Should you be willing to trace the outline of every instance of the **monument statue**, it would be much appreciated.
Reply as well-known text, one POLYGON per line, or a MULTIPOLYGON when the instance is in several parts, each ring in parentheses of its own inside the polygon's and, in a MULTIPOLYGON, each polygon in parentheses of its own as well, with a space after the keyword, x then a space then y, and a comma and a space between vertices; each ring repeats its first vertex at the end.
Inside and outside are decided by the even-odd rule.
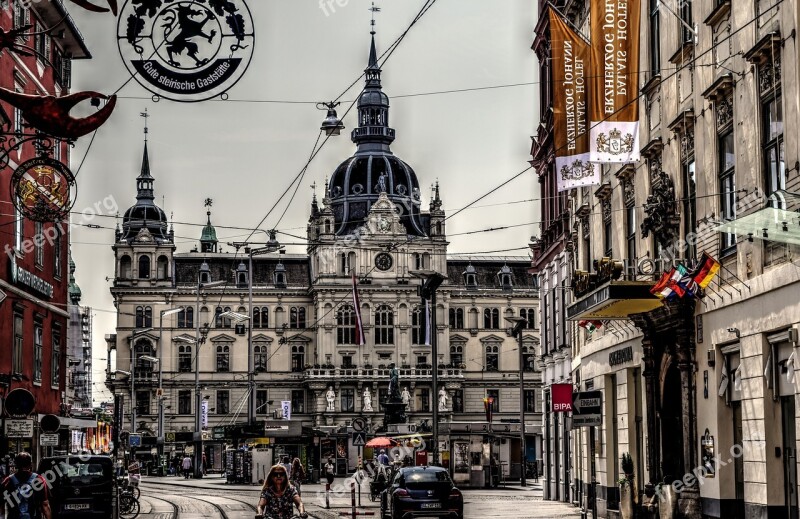
MULTIPOLYGON (((380 403, 384 409, 384 425, 401 423, 405 423, 407 419, 405 413, 408 402, 408 398, 404 398, 400 393, 399 382, 399 372, 394 363, 389 364, 389 388, 387 400, 380 403)), ((367 402, 366 391, 365 393, 365 407, 367 402)), ((371 405, 371 396, 370 398, 370 407, 371 405)), ((406 389, 404 393, 408 393, 406 389)))
POLYGON ((446 388, 440 388, 439 392, 438 409, 440 411, 447 411, 447 393, 445 389, 446 388))
POLYGON ((327 407, 327 411, 335 411, 335 403, 336 395, 334 391, 332 386, 329 386, 326 393, 327 407))
POLYGON ((390 372, 389 373, 390 378, 389 385, 389 401, 400 401, 399 380, 399 372, 394 363, 390 363, 389 368, 390 372))
POLYGON ((363 412, 373 412, 371 400, 371 393, 369 388, 365 388, 363 394, 363 412))

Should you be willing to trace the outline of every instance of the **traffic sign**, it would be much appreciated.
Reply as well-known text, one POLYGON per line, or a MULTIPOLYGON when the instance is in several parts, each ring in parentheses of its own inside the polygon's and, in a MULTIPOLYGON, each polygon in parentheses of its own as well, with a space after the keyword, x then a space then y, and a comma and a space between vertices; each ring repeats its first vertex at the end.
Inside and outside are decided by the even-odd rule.
POLYGON ((352 432, 352 442, 353 446, 357 447, 361 447, 365 446, 366 442, 366 433, 362 431, 352 432))
POLYGON ((131 447, 137 447, 141 446, 141 435, 135 434, 130 434, 128 438, 128 445, 131 447))
POLYGON ((600 426, 602 423, 602 391, 590 391, 586 392, 574 393, 572 403, 573 413, 572 420, 573 428, 580 427, 587 427, 600 426))
POLYGON ((40 446, 48 446, 57 447, 59 444, 59 435, 55 433, 46 433, 40 435, 40 446))
POLYGON ((366 421, 363 417, 358 417, 353 419, 351 425, 354 431, 359 432, 361 432, 365 430, 366 426, 366 421))

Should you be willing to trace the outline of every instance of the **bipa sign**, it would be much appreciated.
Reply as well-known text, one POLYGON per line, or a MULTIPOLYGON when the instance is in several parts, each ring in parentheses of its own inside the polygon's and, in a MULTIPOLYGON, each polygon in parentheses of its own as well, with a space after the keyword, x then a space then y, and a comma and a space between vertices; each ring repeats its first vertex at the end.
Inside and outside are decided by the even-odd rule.
POLYGON ((562 413, 567 412, 573 412, 573 389, 571 384, 551 384, 552 404, 552 412, 562 413))

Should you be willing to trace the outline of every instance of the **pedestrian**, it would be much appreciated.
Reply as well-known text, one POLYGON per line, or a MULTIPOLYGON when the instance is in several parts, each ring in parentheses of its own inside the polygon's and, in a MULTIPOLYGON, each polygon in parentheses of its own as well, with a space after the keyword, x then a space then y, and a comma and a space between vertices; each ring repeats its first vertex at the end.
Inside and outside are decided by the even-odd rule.
POLYGON ((286 455, 282 456, 282 457, 280 465, 284 467, 289 478, 290 478, 289 481, 291 481, 292 474, 291 473, 292 469, 292 465, 290 456, 286 455))
POLYGON ((42 476, 32 471, 32 459, 30 453, 22 452, 15 456, 14 462, 17 472, 3 480, 2 485, 3 496, 6 496, 4 506, 6 510, 5 518, 10 519, 51 519, 51 511, 48 494, 48 483, 42 476))
POLYGON ((328 458, 327 462, 324 466, 324 472, 326 479, 326 492, 330 491, 330 487, 334 481, 335 473, 335 466, 333 462, 332 458, 328 458))
POLYGON ((297 491, 298 495, 302 494, 301 493, 301 486, 304 481, 305 477, 305 471, 299 458, 294 458, 291 469, 290 476, 290 482, 293 484, 297 491))
POLYGON ((185 479, 189 479, 191 473, 192 467, 192 461, 191 457, 187 454, 183 459, 182 464, 183 473, 185 479))
POLYGON ((206 454, 204 451, 202 454, 202 472, 205 477, 207 474, 207 461, 206 454))

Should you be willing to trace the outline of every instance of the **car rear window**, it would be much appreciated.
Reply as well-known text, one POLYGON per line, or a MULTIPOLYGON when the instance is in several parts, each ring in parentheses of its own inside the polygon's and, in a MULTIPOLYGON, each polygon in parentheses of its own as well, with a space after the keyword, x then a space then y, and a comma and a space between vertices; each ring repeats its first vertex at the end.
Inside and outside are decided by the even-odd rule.
POLYGON ((449 475, 446 471, 414 471, 405 475, 406 483, 411 484, 444 482, 449 483, 451 482, 449 475))
POLYGON ((84 461, 77 458, 69 459, 49 460, 50 466, 57 465, 61 484, 72 486, 91 485, 111 481, 112 477, 112 468, 111 463, 101 460, 92 460, 84 461))

